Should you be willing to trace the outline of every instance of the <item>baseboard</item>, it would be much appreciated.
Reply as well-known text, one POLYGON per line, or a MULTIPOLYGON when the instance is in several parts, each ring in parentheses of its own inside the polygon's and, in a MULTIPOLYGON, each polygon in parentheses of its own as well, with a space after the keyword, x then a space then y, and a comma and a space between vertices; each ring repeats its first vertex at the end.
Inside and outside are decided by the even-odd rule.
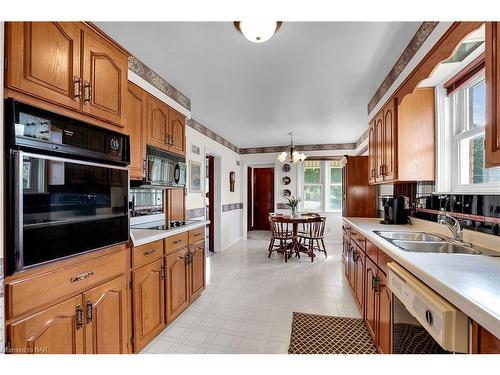
POLYGON ((230 243, 221 250, 224 251, 235 244, 236 243, 243 239, 241 236, 237 238, 232 242, 230 243))

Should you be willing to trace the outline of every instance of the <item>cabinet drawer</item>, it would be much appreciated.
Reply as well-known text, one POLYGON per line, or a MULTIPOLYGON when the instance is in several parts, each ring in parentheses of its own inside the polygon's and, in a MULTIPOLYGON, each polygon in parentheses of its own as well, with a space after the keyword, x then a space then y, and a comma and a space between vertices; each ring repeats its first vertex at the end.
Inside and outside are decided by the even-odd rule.
POLYGON ((154 242, 139 246, 132 249, 132 267, 134 268, 139 267, 159 258, 163 256, 164 252, 163 251, 163 240, 159 240, 154 242))
POLYGON ((367 240, 366 243, 366 255, 377 265, 378 253, 380 251, 377 246, 374 245, 374 244, 367 240))
POLYGON ((166 255, 172 254, 172 253, 185 247, 188 245, 188 232, 184 232, 170 237, 165 238, 165 249, 166 255))
POLYGON ((387 264, 393 261, 393 259, 383 251, 380 249, 378 249, 378 252, 377 263, 378 266, 387 276, 388 270, 387 264))
POLYGON ((189 244, 194 244, 203 240, 204 240, 205 232, 205 228, 204 226, 196 229, 194 229, 189 231, 189 244))
POLYGON ((365 237, 353 229, 351 227, 350 234, 351 237, 357 245, 364 251, 365 251, 365 237))
POLYGON ((69 297, 90 288, 91 287, 118 275, 125 273, 126 267, 126 255, 125 246, 119 250, 110 254, 73 265, 24 279, 18 279, 6 285, 9 310, 8 309, 9 319, 41 306, 54 302, 65 296, 69 297))

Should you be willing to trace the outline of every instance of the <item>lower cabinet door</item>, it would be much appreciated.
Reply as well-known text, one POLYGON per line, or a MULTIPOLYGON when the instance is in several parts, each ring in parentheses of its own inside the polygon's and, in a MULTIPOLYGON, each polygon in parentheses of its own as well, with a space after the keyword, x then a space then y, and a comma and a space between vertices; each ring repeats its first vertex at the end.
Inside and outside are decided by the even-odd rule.
POLYGON ((134 352, 139 352, 152 339, 164 329, 165 325, 165 301, 164 296, 165 290, 164 288, 165 282, 162 276, 164 265, 164 259, 159 260, 144 266, 132 272, 133 290, 134 344, 134 352))
POLYGON ((349 254, 348 262, 349 272, 348 270, 349 278, 349 283, 353 291, 355 290, 355 270, 354 255, 356 246, 351 240, 350 241, 349 245, 351 250, 349 254))
POLYGON ((83 314, 82 298, 79 294, 78 296, 41 311, 9 325, 7 328, 10 342, 10 352, 23 354, 28 353, 35 354, 39 353, 58 354, 81 354, 84 352, 83 345, 84 341, 83 314))
POLYGON ((366 258, 365 273, 365 317, 368 329, 371 336, 374 341, 376 341, 376 333, 377 311, 376 307, 377 299, 377 295, 374 289, 372 280, 377 276, 377 266, 368 258, 366 258))
POLYGON ((360 250, 356 250, 357 253, 355 267, 356 273, 355 280, 355 295, 362 318, 364 315, 364 293, 365 285, 364 281, 365 273, 365 256, 360 250))
POLYGON ((202 292, 205 288, 205 242, 203 241, 190 247, 190 303, 196 299, 200 296, 202 292))
POLYGON ((380 281, 379 280, 378 305, 378 327, 377 331, 378 335, 377 345, 379 352, 386 354, 390 354, 392 350, 391 337, 391 317, 392 297, 392 293, 388 287, 386 278, 380 271, 379 275, 380 281))
POLYGON ((190 288, 188 257, 188 249, 187 248, 178 251, 166 257, 166 270, 167 278, 166 283, 167 291, 166 316, 168 325, 171 322, 186 309, 189 304, 190 288))
POLYGON ((83 297, 85 317, 85 352, 91 354, 118 354, 127 353, 127 296, 126 277, 122 276, 105 283, 84 293, 83 297))

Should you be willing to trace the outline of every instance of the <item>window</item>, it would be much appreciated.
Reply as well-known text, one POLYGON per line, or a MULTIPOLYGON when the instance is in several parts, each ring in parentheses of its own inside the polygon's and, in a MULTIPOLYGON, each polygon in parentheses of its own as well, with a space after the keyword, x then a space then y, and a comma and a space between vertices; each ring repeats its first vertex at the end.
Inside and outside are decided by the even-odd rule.
POLYGON ((302 209, 309 211, 340 211, 342 204, 342 167, 340 161, 336 160, 332 161, 306 160, 303 164, 303 189, 302 209))
POLYGON ((450 101, 452 127, 450 127, 452 143, 451 156, 452 166, 451 170, 452 190, 457 191, 471 190, 475 188, 488 188, 500 183, 500 168, 485 168, 484 138, 485 134, 485 82, 484 69, 452 93, 450 101))

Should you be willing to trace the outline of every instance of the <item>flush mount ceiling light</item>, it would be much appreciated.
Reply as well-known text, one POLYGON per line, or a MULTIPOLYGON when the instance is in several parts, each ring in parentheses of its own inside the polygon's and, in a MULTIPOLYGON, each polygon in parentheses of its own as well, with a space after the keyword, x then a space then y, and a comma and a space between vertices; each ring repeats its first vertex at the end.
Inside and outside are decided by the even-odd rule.
POLYGON ((268 40, 278 31, 281 26, 282 22, 280 21, 235 21, 234 24, 237 30, 241 32, 247 40, 256 43, 262 43, 268 40))
POLYGON ((277 160, 281 162, 282 163, 289 162, 293 163, 302 162, 308 157, 303 153, 300 153, 294 150, 294 145, 293 140, 294 132, 289 132, 290 138, 289 154, 285 151, 278 155, 277 160))

